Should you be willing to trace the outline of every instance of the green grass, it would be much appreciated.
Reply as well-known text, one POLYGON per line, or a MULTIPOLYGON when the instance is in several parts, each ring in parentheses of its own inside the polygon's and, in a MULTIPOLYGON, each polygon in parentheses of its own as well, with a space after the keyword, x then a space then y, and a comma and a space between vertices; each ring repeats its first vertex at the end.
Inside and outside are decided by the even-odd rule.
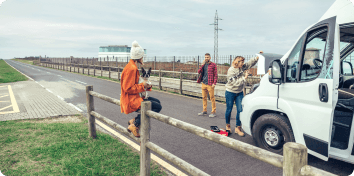
POLYGON ((3 60, 0 60, 0 83, 5 83, 21 81, 26 81, 28 78, 25 76, 21 74, 21 73, 14 69, 10 66, 3 60))
POLYGON ((15 59, 10 59, 12 60, 24 63, 32 65, 35 65, 32 63, 34 62, 29 60, 15 59))
MULTIPOLYGON (((125 144, 104 133, 97 131, 97 139, 92 139, 89 137, 87 119, 81 116, 73 116, 69 118, 54 118, 57 120, 63 120, 65 121, 53 123, 51 120, 30 120, 4 121, 0 122, 0 169, 3 174, 7 176, 48 175, 68 175, 72 176, 91 175, 120 175, 129 175, 134 176, 139 175, 140 169, 140 158, 138 152, 134 151, 125 144)), ((156 163, 151 161, 151 175, 155 176, 162 175, 166 175, 156 163)))

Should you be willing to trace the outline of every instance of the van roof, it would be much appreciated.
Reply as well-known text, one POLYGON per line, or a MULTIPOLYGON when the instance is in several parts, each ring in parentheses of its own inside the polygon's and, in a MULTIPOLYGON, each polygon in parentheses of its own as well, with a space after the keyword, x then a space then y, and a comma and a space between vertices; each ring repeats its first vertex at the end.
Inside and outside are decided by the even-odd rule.
MULTIPOLYGON (((342 24, 353 23, 354 23, 354 0, 336 0, 332 5, 320 19, 319 21, 320 21, 336 16, 336 23, 340 25, 342 24)), ((294 47, 296 43, 293 44, 293 45, 284 56, 280 59, 282 64, 284 64, 285 61, 288 57, 290 53, 294 47)), ((317 23, 316 21, 316 23, 312 25, 305 29, 296 41, 298 41, 303 34, 311 27, 317 23)))
POLYGON ((329 18, 335 16, 337 16, 336 20, 337 24, 341 24, 352 23, 354 22, 354 0, 336 0, 323 16, 321 17, 319 21, 321 21, 329 18))

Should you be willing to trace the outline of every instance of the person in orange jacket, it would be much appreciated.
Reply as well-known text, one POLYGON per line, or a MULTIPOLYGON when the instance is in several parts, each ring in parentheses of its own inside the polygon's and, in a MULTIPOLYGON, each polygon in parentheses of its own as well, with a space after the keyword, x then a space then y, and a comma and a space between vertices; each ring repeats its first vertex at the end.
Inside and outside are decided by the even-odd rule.
MULTIPOLYGON (((141 104, 142 101, 151 101, 151 110, 155 112, 160 112, 162 108, 159 100, 155 98, 151 97, 144 99, 144 97, 140 97, 139 93, 144 92, 146 88, 148 92, 151 91, 152 85, 147 84, 145 81, 139 84, 140 74, 137 65, 139 63, 143 65, 144 49, 139 45, 137 41, 133 41, 130 53, 131 58, 129 62, 125 67, 122 72, 121 77, 121 95, 120 100, 121 112, 127 114, 134 112, 140 112, 141 104)), ((128 131, 133 133, 135 137, 140 137, 139 131, 140 121, 140 113, 136 117, 128 121, 128 131)))

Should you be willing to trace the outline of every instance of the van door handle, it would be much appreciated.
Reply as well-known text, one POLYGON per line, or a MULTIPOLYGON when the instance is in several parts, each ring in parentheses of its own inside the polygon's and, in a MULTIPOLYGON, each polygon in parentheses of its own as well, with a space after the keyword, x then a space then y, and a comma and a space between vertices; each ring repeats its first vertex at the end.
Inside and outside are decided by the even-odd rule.
POLYGON ((319 98, 321 102, 328 102, 328 88, 326 83, 320 83, 319 88, 319 98))

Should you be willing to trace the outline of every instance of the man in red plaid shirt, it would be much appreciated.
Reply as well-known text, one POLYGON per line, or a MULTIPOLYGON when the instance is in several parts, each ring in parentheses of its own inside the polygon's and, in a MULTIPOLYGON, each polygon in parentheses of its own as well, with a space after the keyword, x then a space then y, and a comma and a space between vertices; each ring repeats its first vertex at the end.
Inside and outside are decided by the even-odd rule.
POLYGON ((199 77, 197 83, 201 83, 202 81, 202 89, 203 107, 203 111, 197 114, 200 116, 207 115, 207 95, 209 92, 210 99, 212 103, 212 109, 211 113, 208 117, 216 117, 216 106, 214 93, 214 89, 217 82, 218 76, 217 69, 217 65, 209 60, 211 59, 209 52, 205 54, 205 59, 202 64, 198 71, 199 75, 199 77))

